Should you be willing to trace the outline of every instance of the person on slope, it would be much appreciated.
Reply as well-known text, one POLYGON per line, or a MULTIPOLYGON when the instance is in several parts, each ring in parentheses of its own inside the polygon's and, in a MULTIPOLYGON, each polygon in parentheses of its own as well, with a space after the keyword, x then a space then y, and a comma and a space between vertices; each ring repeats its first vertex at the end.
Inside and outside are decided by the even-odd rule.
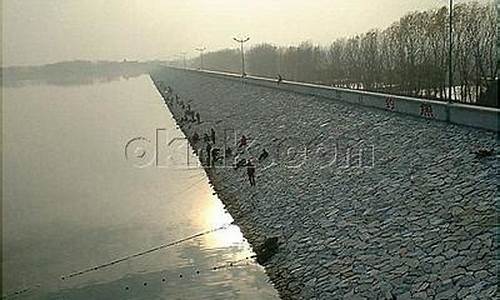
POLYGON ((253 159, 249 159, 247 165, 247 173, 250 183, 251 186, 255 186, 256 185, 255 178, 255 174, 256 168, 253 162, 252 163, 253 159))
POLYGON ((215 144, 216 138, 216 134, 214 129, 212 127, 210 131, 211 135, 210 134, 212 142, 213 143, 215 144))
POLYGON ((239 142, 238 148, 241 148, 247 146, 247 139, 245 135, 242 135, 239 142))
POLYGON ((265 148, 264 148, 261 153, 259 157, 259 162, 264 160, 265 159, 269 156, 269 154, 266 150, 265 148))
POLYGON ((206 167, 211 167, 212 165, 212 146, 209 141, 206 146, 206 159, 207 157, 206 163, 206 167))

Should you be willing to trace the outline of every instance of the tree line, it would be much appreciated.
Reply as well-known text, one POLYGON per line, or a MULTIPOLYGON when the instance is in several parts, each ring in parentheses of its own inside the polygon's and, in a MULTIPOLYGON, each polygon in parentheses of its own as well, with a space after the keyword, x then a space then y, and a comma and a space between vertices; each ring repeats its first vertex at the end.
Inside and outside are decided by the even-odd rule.
MULTIPOLYGON (((247 74, 270 77, 276 77, 278 73, 286 80, 310 82, 342 87, 445 100, 449 98, 448 80, 449 60, 449 11, 447 7, 436 9, 408 13, 386 29, 374 29, 362 34, 335 40, 328 46, 315 45, 310 42, 303 42, 296 46, 283 47, 265 43, 253 46, 245 52, 247 74)), ((455 5, 453 13, 452 56, 453 85, 452 98, 456 101, 474 103, 483 101, 488 90, 497 86, 497 78, 499 62, 497 58, 498 45, 497 38, 496 6, 492 3, 467 2, 455 5)), ((238 49, 225 49, 204 54, 204 69, 241 73, 241 55, 238 49)), ((198 67, 200 62, 199 57, 189 60, 190 67, 198 67)))

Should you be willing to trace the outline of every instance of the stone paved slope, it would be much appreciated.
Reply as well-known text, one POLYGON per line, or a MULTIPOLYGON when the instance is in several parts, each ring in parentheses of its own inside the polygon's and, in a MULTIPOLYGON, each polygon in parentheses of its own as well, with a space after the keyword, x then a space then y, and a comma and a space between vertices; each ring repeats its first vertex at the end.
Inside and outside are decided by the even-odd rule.
MULTIPOLYGON (((216 189, 251 243, 258 243, 265 236, 280 236, 280 252, 264 265, 284 299, 492 299, 496 297, 497 285, 495 251, 499 249, 495 237, 496 209, 495 204, 497 157, 477 158, 473 151, 479 148, 496 149, 495 134, 489 132, 410 117, 297 94, 244 84, 239 82, 172 70, 165 70, 153 75, 154 79, 172 87, 182 100, 187 101, 205 122, 181 127, 189 137, 195 130, 200 134, 215 128, 220 146, 224 129, 234 129, 238 134, 245 133, 253 143, 244 155, 258 156, 264 146, 270 153, 270 158, 257 166, 257 188, 250 187, 244 169, 216 168, 210 175, 216 189), (289 148, 308 149, 306 160, 302 155, 286 155, 289 148), (359 149, 363 150, 361 167, 357 162, 359 149), (350 163, 346 162, 350 150, 350 163)), ((174 104, 171 108, 177 119, 183 115, 180 107, 174 104)))

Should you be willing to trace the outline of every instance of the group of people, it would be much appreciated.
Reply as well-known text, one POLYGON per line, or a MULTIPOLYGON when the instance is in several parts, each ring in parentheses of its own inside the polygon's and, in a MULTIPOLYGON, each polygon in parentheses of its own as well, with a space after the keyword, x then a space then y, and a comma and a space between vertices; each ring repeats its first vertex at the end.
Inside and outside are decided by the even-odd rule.
POLYGON ((197 124, 201 124, 201 118, 200 113, 195 111, 191 109, 191 105, 188 103, 184 103, 184 101, 180 99, 179 95, 173 93, 173 89, 169 86, 165 86, 161 81, 159 85, 161 91, 166 105, 171 105, 175 104, 180 107, 184 110, 184 114, 180 121, 181 124, 191 122, 196 122, 197 124))
MULTIPOLYGON (((234 158, 233 155, 233 149, 229 146, 222 149, 216 146, 216 132, 212 127, 209 133, 204 133, 203 141, 205 144, 205 166, 210 168, 214 167, 216 163, 224 158, 233 158, 234 160, 233 168, 237 170, 241 168, 246 168, 248 178, 251 186, 255 186, 256 182, 255 178, 257 162, 261 162, 267 158, 270 155, 264 147, 257 161, 253 156, 246 158, 239 158, 247 154, 248 140, 245 134, 241 136, 239 141, 236 146, 234 158)), ((191 142, 195 148, 200 141, 200 135, 195 131, 191 138, 191 142)))
MULTIPOLYGON (((210 168, 214 167, 216 163, 224 158, 229 158, 233 156, 233 151, 230 146, 223 149, 216 146, 216 131, 212 127, 209 132, 203 134, 203 140, 202 142, 200 134, 195 130, 189 140, 193 148, 203 149, 205 153, 205 161, 204 166, 210 168), (199 144, 200 142, 204 143, 204 147, 199 144)), ((233 166, 235 170, 242 168, 246 168, 248 178, 251 186, 256 186, 255 176, 257 163, 266 159, 270 155, 264 147, 257 160, 253 155, 248 158, 241 158, 247 152, 248 140, 246 136, 242 135, 237 143, 233 166)), ((173 89, 169 86, 165 86, 162 81, 158 85, 167 105, 176 105, 182 109, 183 115, 179 121, 180 125, 187 123, 192 123, 201 124, 201 118, 200 113, 191 109, 191 105, 180 99, 179 95, 173 93, 173 89)))

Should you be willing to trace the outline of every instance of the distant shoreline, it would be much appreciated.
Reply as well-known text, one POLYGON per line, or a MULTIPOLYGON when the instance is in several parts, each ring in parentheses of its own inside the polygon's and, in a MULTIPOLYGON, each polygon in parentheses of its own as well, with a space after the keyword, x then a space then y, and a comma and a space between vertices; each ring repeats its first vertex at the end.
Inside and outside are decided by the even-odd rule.
POLYGON ((110 81, 117 80, 121 78, 134 77, 149 73, 159 66, 157 63, 132 62, 126 61, 121 62, 103 61, 93 62, 91 61, 70 61, 38 66, 21 66, 3 67, 1 70, 2 86, 11 87, 20 86, 39 83, 53 85, 65 86, 90 84, 101 81, 110 81))

